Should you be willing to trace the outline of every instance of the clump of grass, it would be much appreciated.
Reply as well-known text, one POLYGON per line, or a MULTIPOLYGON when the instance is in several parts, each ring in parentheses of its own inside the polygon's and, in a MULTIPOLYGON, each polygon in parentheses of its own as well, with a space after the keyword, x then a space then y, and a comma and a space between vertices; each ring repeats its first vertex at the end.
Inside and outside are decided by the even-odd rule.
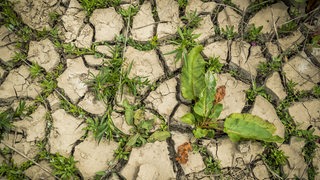
POLYGON ((187 28, 189 28, 193 29, 199 26, 202 19, 197 12, 198 11, 190 11, 192 12, 187 12, 186 15, 181 17, 181 19, 185 21, 187 23, 185 23, 187 28))
POLYGON ((281 57, 273 57, 271 61, 266 63, 267 62, 263 62, 258 65, 258 71, 261 75, 265 76, 272 72, 276 71, 280 71, 282 64, 281 57))
POLYGON ((249 26, 249 27, 245 35, 245 39, 249 41, 250 42, 254 42, 259 41, 259 37, 261 36, 261 31, 263 28, 263 26, 255 27, 254 23, 253 25, 249 26))
POLYGON ((220 57, 210 57, 208 60, 208 61, 206 69, 209 71, 215 72, 216 73, 220 73, 222 70, 223 64, 219 62, 220 57))
POLYGON ((226 29, 222 28, 221 29, 221 33, 224 37, 225 38, 228 40, 232 40, 237 34, 234 30, 234 26, 226 26, 226 29))
POLYGON ((79 179, 77 175, 78 174, 78 170, 75 165, 77 161, 74 160, 73 156, 71 156, 68 158, 65 157, 60 155, 61 154, 54 154, 56 155, 51 155, 50 160, 50 164, 53 168, 54 169, 53 172, 54 175, 59 177, 62 179, 79 179))
POLYGON ((252 84, 252 87, 248 90, 246 91, 246 95, 247 99, 251 102, 254 102, 255 98, 259 95, 265 98, 269 101, 271 100, 271 96, 268 94, 267 93, 264 87, 262 86, 258 87, 254 81, 252 84))
POLYGON ((281 167, 286 164, 287 160, 288 157, 285 155, 283 151, 277 148, 275 144, 271 143, 267 143, 264 145, 266 150, 263 154, 262 156, 262 160, 273 170, 273 172, 277 173, 279 176, 281 173, 281 167))
POLYGON ((88 16, 90 16, 94 10, 99 8, 114 7, 120 5, 121 0, 79 0, 80 3, 87 13, 88 16))

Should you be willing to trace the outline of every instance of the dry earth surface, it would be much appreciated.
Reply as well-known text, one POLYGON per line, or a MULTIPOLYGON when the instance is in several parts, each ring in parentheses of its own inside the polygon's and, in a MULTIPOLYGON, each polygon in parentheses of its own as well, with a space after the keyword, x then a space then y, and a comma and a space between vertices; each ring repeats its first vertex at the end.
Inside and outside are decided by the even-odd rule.
MULTIPOLYGON (((107 179, 268 179, 292 178, 308 179, 309 168, 320 173, 320 156, 319 141, 312 144, 307 137, 291 131, 314 129, 313 135, 320 135, 320 101, 319 97, 320 69, 320 49, 315 47, 308 48, 311 38, 310 34, 320 27, 320 9, 312 11, 300 22, 299 17, 305 15, 304 8, 299 6, 294 10, 300 12, 296 18, 291 12, 293 5, 282 1, 270 2, 259 6, 248 0, 231 0, 230 2, 189 0, 187 7, 179 7, 178 2, 173 0, 133 1, 123 0, 115 7, 109 6, 93 10, 92 14, 88 14, 78 0, 9 0, 14 3, 13 9, 24 24, 37 34, 45 28, 48 32, 57 30, 58 36, 44 35, 33 36, 24 42, 21 36, 7 25, 3 11, 0 20, 0 111, 4 112, 8 108, 16 108, 21 100, 25 100, 28 115, 13 121, 14 128, 6 134, 0 145, 1 150, 0 159, 2 168, 7 164, 14 163, 24 178, 35 179, 55 179, 52 175, 56 170, 50 158, 58 154, 66 158, 73 157, 77 171, 73 178, 94 179, 96 173, 100 172, 100 177, 107 179), (180 77, 182 62, 175 60, 175 54, 167 54, 180 46, 170 42, 177 36, 177 28, 185 26, 185 21, 182 16, 195 10, 202 19, 192 33, 201 35, 194 40, 205 48, 202 53, 206 61, 211 57, 218 57, 223 69, 216 74, 217 86, 226 85, 226 95, 222 101, 223 110, 219 118, 222 120, 232 113, 249 112, 275 124, 277 128, 276 134, 287 139, 285 143, 271 144, 279 152, 283 152, 287 159, 281 166, 279 174, 266 162, 269 157, 272 162, 271 145, 258 141, 242 141, 234 144, 224 133, 218 133, 214 139, 194 139, 190 125, 183 124, 180 119, 185 113, 190 112, 190 103, 182 98, 180 91, 180 77), (149 86, 138 88, 135 96, 124 88, 123 94, 118 90, 112 102, 99 100, 88 82, 101 71, 101 67, 109 66, 120 41, 122 50, 118 51, 124 61, 120 69, 132 68, 127 77, 148 79, 149 86), (171 136, 165 140, 145 143, 128 148, 124 146, 121 137, 133 137, 135 133, 125 120, 123 107, 125 100, 142 110, 143 119, 154 119, 150 132, 161 130, 168 130, 171 136), (104 136, 99 143, 94 137, 94 132, 90 131, 87 119, 106 116, 106 114, 123 136, 107 140, 104 136), (193 149, 186 164, 180 164, 176 160, 178 146, 186 142, 192 142, 193 149), (257 27, 264 26, 258 39, 252 42, 244 37, 247 27, 253 24, 257 27), (284 24, 298 19, 298 26, 292 32, 282 33, 275 31, 284 24), (264 73, 260 70, 261 63, 272 64, 275 57, 280 57, 280 67, 264 73), (131 5, 137 8, 137 13, 129 20, 120 13, 120 9, 127 9, 131 5), (233 26, 236 33, 232 38, 225 38, 222 30, 233 26), (49 91, 43 80, 53 75, 53 88, 49 91), (33 76, 32 68, 36 64, 40 65, 41 75, 33 76), (306 150, 309 148, 315 153, 311 160, 306 158, 306 150), (256 87, 264 87, 252 96, 247 93, 256 87), (117 157, 119 149, 127 153, 124 158, 117 157), (70 43, 74 49, 68 50, 60 44, 70 43), (26 57, 16 60, 19 53, 26 57), (155 46, 147 47, 151 42, 157 42, 155 46), (53 13, 58 16, 52 21, 53 13)), ((11 179, 4 172, 0 179, 11 179)), ((313 177, 320 180, 320 174, 313 177)))

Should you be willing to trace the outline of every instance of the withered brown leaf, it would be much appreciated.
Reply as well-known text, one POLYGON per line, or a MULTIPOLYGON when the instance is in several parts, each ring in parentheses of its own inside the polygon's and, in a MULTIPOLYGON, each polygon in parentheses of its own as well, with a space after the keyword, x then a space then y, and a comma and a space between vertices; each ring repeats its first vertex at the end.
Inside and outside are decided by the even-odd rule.
POLYGON ((185 142, 185 143, 179 146, 178 149, 178 157, 177 155, 176 159, 180 164, 186 164, 188 161, 188 152, 192 150, 191 144, 189 142, 185 142))
POLYGON ((225 97, 226 93, 226 88, 223 84, 222 86, 219 86, 216 91, 214 104, 216 104, 220 102, 225 97))

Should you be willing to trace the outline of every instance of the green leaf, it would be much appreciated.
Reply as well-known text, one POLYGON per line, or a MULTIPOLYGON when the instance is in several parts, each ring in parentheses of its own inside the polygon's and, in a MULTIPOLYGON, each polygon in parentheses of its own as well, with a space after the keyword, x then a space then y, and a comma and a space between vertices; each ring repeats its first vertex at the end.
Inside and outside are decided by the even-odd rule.
POLYGON ((261 140, 267 142, 277 142, 281 143, 285 140, 277 135, 273 136, 273 134, 276 130, 276 128, 273 124, 266 121, 257 116, 256 116, 249 114, 234 113, 227 117, 224 124, 224 132, 227 133, 231 140, 234 142, 244 139, 248 139, 261 140))
POLYGON ((220 115, 223 109, 223 105, 219 103, 220 104, 216 104, 213 108, 213 112, 210 114, 210 118, 214 120, 217 119, 220 115))
POLYGON ((153 125, 154 121, 152 120, 143 120, 145 121, 141 121, 138 126, 139 127, 148 131, 150 131, 153 127, 153 125))
POLYGON ((215 100, 215 89, 216 83, 215 78, 213 72, 209 72, 209 70, 205 75, 205 87, 201 93, 199 97, 199 101, 197 102, 196 103, 194 107, 194 111, 199 115, 203 117, 208 117, 212 109, 214 100, 215 100))
POLYGON ((181 82, 181 91, 184 98, 188 100, 194 100, 199 96, 205 85, 204 79, 205 73, 205 62, 203 58, 200 53, 202 51, 203 47, 200 45, 193 48, 184 60, 184 64, 182 69, 181 82))
POLYGON ((127 143, 126 146, 129 147, 133 147, 136 143, 138 139, 140 136, 140 134, 138 133, 134 135, 129 138, 127 143))
POLYGON ((165 140, 171 136, 170 132, 166 131, 157 131, 155 132, 149 137, 147 141, 150 142, 160 141, 164 141, 165 140))
POLYGON ((195 125, 195 118, 193 114, 192 113, 189 113, 185 114, 185 115, 181 117, 181 121, 187 124, 191 125, 195 125))
POLYGON ((132 107, 129 103, 127 99, 126 99, 123 101, 123 105, 125 109, 125 120, 128 125, 133 125, 134 112, 132 107))
POLYGON ((197 127, 197 128, 193 130, 193 133, 196 138, 199 139, 203 137, 207 136, 208 132, 208 130, 207 129, 203 129, 199 127, 197 127))

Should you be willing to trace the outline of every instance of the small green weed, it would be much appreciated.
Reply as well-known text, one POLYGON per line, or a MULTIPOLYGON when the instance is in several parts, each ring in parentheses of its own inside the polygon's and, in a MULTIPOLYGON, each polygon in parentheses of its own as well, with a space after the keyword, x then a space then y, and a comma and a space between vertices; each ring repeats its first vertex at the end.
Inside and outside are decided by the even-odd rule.
POLYGON ((126 40, 126 42, 127 44, 133 47, 138 50, 143 51, 148 51, 152 50, 156 48, 158 44, 158 40, 157 36, 155 36, 149 41, 145 43, 141 43, 136 41, 131 38, 126 39, 123 35, 121 35, 117 37, 117 41, 118 43, 122 43, 124 44, 126 40))
POLYGON ((44 78, 41 82, 40 85, 43 89, 42 93, 46 96, 50 95, 57 87, 57 82, 53 79, 49 78, 51 79, 44 78))
POLYGON ((190 50, 197 45, 196 41, 194 40, 200 36, 199 34, 192 34, 193 30, 185 27, 182 29, 178 28, 178 32, 179 36, 175 39, 173 41, 169 41, 173 44, 178 46, 179 47, 175 50, 171 52, 167 53, 168 54, 176 54, 176 61, 186 59, 186 55, 188 52, 190 50))
POLYGON ((258 72, 262 73, 260 74, 264 76, 265 76, 269 74, 271 72, 275 71, 279 71, 282 65, 281 57, 273 57, 271 62, 266 63, 264 62, 260 63, 258 66, 258 72))
POLYGON ((19 168, 14 162, 10 162, 8 163, 2 162, 2 164, 0 166, 0 177, 4 177, 9 180, 23 179, 27 179, 27 178, 24 174, 24 173, 23 169, 19 168))
POLYGON ((179 8, 184 9, 188 4, 188 0, 178 0, 178 2, 179 8))
POLYGON ((126 22, 130 22, 130 26, 132 24, 132 20, 133 16, 135 16, 137 14, 138 10, 139 10, 137 6, 130 5, 127 9, 120 8, 118 11, 120 15, 121 14, 122 15, 126 22))
POLYGON ((278 33, 281 34, 286 34, 296 30, 298 28, 298 24, 294 21, 290 21, 284 24, 278 29, 278 33))
POLYGON ((185 23, 187 28, 191 28, 191 29, 195 28, 199 26, 202 19, 201 18, 197 12, 198 11, 190 11, 192 12, 187 12, 186 15, 181 17, 181 19, 185 21, 187 23, 185 23))
POLYGON ((315 97, 320 98, 320 85, 317 85, 313 87, 312 93, 315 97))
POLYGON ((37 63, 33 63, 30 67, 29 69, 30 71, 30 75, 32 79, 33 79, 42 75, 43 71, 41 66, 37 63))
POLYGON ((120 5, 121 0, 79 0, 80 2, 80 3, 87 13, 88 16, 90 16, 95 9, 102 8, 110 7, 110 6, 114 7, 120 5))
POLYGON ((259 87, 256 84, 256 82, 254 82, 253 81, 252 86, 249 90, 246 91, 246 96, 249 101, 254 102, 254 101, 256 97, 256 96, 260 95, 265 98, 269 101, 271 100, 271 96, 268 94, 267 93, 263 86, 259 87))
POLYGON ((206 69, 209 71, 211 71, 215 73, 220 73, 222 70, 223 64, 219 62, 220 57, 210 57, 208 61, 206 69))
POLYGON ((221 27, 221 32, 224 37, 225 38, 229 40, 232 40, 237 34, 234 30, 234 26, 226 26, 226 29, 222 28, 221 27))
POLYGON ((220 174, 222 173, 222 169, 219 161, 214 160, 211 156, 207 157, 206 157, 204 161, 206 166, 205 171, 204 169, 205 174, 213 174, 215 175, 220 174))
POLYGON ((54 154, 56 155, 52 155, 50 159, 50 164, 53 168, 54 169, 53 174, 61 178, 62 179, 79 179, 77 175, 78 171, 78 170, 75 165, 76 163, 76 162, 73 157, 74 156, 69 156, 71 157, 67 158, 58 154, 54 154))
POLYGON ((82 109, 76 105, 75 105, 64 99, 61 99, 60 101, 60 105, 62 109, 63 109, 67 112, 77 117, 81 118, 85 117, 87 113, 82 109))
POLYGON ((92 132, 95 139, 99 142, 101 141, 103 137, 110 140, 111 139, 113 139, 114 134, 119 134, 119 133, 113 123, 112 118, 111 120, 110 110, 101 117, 87 118, 85 122, 89 125, 83 130, 87 130, 92 132))
POLYGON ((249 26, 249 27, 245 35, 245 39, 251 42, 255 42, 258 41, 259 38, 261 34, 261 30, 263 29, 263 26, 255 27, 254 23, 253 25, 249 26))
POLYGON ((27 54, 22 52, 15 52, 15 54, 12 59, 14 64, 15 63, 22 61, 26 61, 27 57, 27 54))
POLYGON ((281 169, 281 166, 285 165, 287 161, 287 155, 286 157, 283 151, 278 149, 275 145, 270 143, 266 143, 265 146, 266 152, 263 153, 262 158, 265 163, 276 173, 279 175, 281 172, 280 167, 281 169))

